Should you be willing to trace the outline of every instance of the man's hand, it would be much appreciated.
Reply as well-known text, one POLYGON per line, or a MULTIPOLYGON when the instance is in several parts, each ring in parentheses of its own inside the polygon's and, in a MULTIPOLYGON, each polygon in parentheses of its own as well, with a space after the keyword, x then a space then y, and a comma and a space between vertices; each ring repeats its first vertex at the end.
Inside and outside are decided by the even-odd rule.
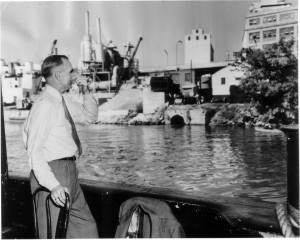
POLYGON ((93 91, 97 89, 98 87, 98 83, 96 82, 92 82, 87 85, 89 86, 87 86, 89 91, 93 91))
POLYGON ((58 186, 54 188, 51 192, 51 197, 56 204, 60 206, 64 206, 66 200, 65 196, 65 192, 69 193, 67 188, 61 185, 58 185, 58 186))
POLYGON ((80 88, 84 94, 89 92, 88 87, 87 89, 88 82, 88 78, 87 78, 84 76, 79 75, 77 76, 76 77, 75 81, 77 85, 80 88))

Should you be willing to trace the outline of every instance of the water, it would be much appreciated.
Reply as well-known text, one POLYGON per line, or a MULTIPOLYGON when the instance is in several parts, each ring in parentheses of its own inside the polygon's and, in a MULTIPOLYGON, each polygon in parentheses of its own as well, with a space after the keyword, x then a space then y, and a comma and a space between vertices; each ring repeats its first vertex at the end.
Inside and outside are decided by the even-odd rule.
MULTIPOLYGON (((230 127, 217 127, 209 128, 202 126, 191 126, 175 127, 167 125, 155 126, 128 126, 106 125, 93 125, 86 127, 78 127, 78 131, 83 144, 84 152, 81 159, 77 162, 81 178, 98 181, 123 182, 131 184, 169 188, 187 191, 199 191, 221 196, 259 199, 266 201, 278 202, 286 196, 286 141, 283 133, 269 133, 256 131, 252 129, 246 129, 230 127)), ((22 123, 5 122, 9 171, 11 175, 19 173, 26 174, 30 173, 24 148, 22 142, 22 123)))

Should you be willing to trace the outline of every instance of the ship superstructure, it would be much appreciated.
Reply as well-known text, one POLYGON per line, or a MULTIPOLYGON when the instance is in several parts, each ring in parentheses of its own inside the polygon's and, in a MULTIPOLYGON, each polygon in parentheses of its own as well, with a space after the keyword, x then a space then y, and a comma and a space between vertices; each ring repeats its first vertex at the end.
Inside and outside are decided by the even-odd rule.
POLYGON ((97 18, 97 39, 95 42, 90 32, 89 12, 86 10, 85 17, 85 34, 80 45, 80 56, 78 68, 82 75, 89 76, 96 85, 97 86, 96 91, 105 92, 117 92, 124 81, 128 80, 136 75, 138 71, 138 60, 134 58, 142 38, 140 38, 135 48, 130 42, 126 47, 126 53, 122 57, 111 39, 107 44, 103 44, 101 37, 101 31, 100 18, 97 18))

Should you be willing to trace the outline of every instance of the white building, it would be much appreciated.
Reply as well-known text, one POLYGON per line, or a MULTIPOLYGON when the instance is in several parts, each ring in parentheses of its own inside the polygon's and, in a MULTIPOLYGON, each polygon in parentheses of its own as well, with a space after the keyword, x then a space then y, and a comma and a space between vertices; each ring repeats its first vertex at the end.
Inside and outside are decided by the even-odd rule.
POLYGON ((204 30, 200 29, 194 29, 196 30, 192 30, 192 34, 191 35, 187 35, 186 34, 184 43, 185 55, 185 65, 190 66, 190 65, 194 65, 212 62, 214 53, 213 48, 211 42, 211 35, 209 34, 204 34, 204 30))
POLYGON ((225 98, 227 102, 232 102, 232 98, 236 97, 231 95, 230 94, 230 86, 235 85, 233 86, 238 86, 244 76, 244 72, 238 68, 232 66, 228 66, 218 71, 212 75, 212 94, 215 100, 216 99, 225 100, 225 98))
POLYGON ((41 67, 40 64, 35 64, 31 62, 27 62, 23 65, 16 63, 11 63, 5 64, 4 60, 1 60, 0 71, 2 86, 3 102, 7 104, 11 104, 16 103, 18 108, 23 108, 20 105, 25 97, 29 97, 33 100, 38 92, 41 86, 41 82, 42 78, 38 73, 41 67))
POLYGON ((262 0, 259 2, 253 3, 250 8, 246 20, 245 29, 242 46, 245 48, 249 47, 263 49, 269 45, 278 42, 280 38, 294 38, 296 41, 295 48, 295 52, 297 52, 298 28, 298 14, 297 16, 298 8, 297 4, 294 6, 290 3, 288 3, 284 0, 262 0))

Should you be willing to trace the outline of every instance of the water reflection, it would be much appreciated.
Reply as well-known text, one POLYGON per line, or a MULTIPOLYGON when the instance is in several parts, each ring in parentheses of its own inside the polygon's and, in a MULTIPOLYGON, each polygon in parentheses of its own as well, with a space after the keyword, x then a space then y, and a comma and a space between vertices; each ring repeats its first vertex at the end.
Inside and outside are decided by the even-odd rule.
MULTIPOLYGON (((276 201, 285 196, 286 180, 286 168, 285 137, 282 133, 273 134, 257 132, 252 129, 247 129, 228 127, 183 126, 127 126, 105 125, 94 125, 84 128, 78 127, 79 133, 85 152, 77 163, 80 171, 80 177, 100 181, 123 182, 134 184, 178 189, 186 191, 198 191, 227 196, 236 196, 246 198, 257 198, 269 201, 276 201)), ((10 171, 29 171, 25 152, 22 145, 21 136, 22 125, 7 122, 6 126, 8 155, 10 171)))

